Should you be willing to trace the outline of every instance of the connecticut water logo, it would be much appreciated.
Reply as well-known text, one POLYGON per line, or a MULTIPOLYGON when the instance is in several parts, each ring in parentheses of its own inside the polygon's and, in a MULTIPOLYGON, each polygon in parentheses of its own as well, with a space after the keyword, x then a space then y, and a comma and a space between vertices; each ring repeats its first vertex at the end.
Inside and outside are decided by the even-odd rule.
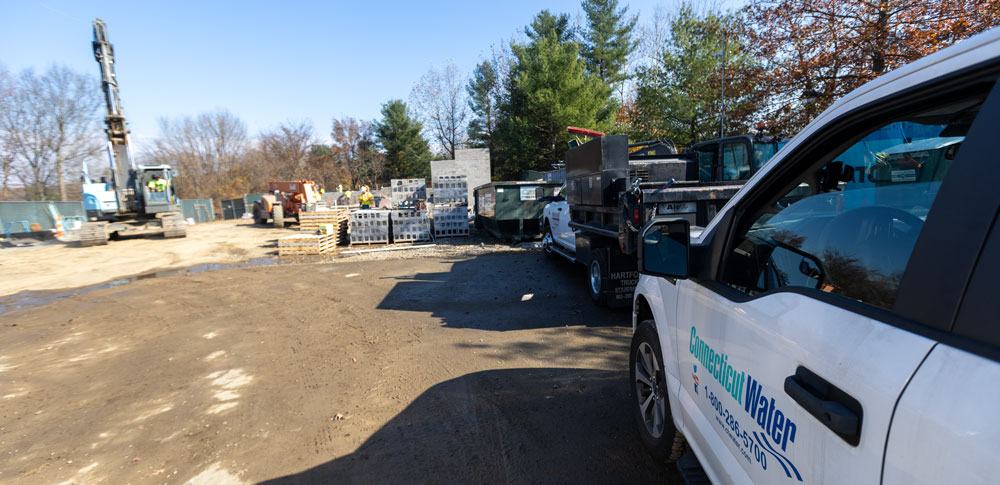
POLYGON ((708 403, 717 413, 715 419, 748 463, 758 463, 765 471, 770 463, 777 462, 788 478, 803 479, 797 469, 785 455, 790 444, 795 442, 797 427, 793 420, 777 407, 774 398, 766 395, 764 386, 747 373, 732 366, 728 360, 728 355, 716 352, 711 346, 697 336, 696 328, 692 325, 688 350, 700 362, 702 367, 721 387, 718 394, 709 388, 709 381, 700 382, 697 375, 698 365, 693 365, 694 388, 696 395, 700 386, 708 403), (728 409, 722 399, 726 394, 743 408, 745 415, 737 416, 728 409), (760 429, 749 430, 746 426, 748 415, 750 422, 755 422, 760 429))

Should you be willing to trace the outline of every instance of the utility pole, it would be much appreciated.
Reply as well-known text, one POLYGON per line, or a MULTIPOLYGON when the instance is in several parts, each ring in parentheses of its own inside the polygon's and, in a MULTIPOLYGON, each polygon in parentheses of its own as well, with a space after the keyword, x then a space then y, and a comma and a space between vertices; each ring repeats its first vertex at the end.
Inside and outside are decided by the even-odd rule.
POLYGON ((725 79, 727 36, 726 30, 723 28, 722 35, 722 68, 721 85, 720 130, 720 138, 725 138, 725 79))

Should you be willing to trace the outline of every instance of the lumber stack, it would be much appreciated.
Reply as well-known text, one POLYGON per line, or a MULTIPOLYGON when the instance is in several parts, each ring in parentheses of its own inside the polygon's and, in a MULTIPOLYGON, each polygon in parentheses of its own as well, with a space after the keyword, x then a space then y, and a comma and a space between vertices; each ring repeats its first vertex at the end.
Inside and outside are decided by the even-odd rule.
POLYGON ((342 208, 340 209, 335 209, 311 212, 301 212, 299 215, 299 228, 301 232, 316 233, 321 231, 323 225, 330 224, 334 226, 334 233, 339 233, 342 229, 346 232, 348 216, 348 211, 342 208))
POLYGON ((339 234, 323 235, 303 234, 295 235, 285 236, 278 239, 278 246, 279 256, 317 255, 332 252, 341 240, 339 234))

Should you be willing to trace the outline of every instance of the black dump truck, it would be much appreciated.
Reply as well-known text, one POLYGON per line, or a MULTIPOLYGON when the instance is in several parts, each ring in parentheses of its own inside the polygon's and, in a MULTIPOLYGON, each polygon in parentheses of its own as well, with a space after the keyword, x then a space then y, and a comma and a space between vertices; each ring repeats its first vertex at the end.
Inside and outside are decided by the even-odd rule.
POLYGON ((644 223, 656 215, 671 215, 688 220, 692 226, 704 227, 753 174, 776 153, 783 142, 777 138, 761 135, 742 135, 696 143, 680 154, 669 141, 659 140, 630 144, 626 135, 601 135, 595 132, 584 132, 596 137, 571 149, 566 153, 566 187, 545 209, 543 217, 543 246, 546 251, 588 265, 588 288, 592 299, 599 305, 630 306, 638 277, 635 255, 639 230, 644 223))

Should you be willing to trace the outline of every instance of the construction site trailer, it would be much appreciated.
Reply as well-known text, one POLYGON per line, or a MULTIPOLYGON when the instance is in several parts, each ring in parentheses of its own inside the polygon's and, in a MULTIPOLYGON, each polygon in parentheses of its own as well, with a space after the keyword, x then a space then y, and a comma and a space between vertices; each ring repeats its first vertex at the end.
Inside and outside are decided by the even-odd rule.
POLYGON ((544 207, 562 184, 558 182, 532 181, 496 181, 475 188, 475 210, 477 226, 498 238, 516 242, 522 240, 541 238, 541 218, 544 207))

